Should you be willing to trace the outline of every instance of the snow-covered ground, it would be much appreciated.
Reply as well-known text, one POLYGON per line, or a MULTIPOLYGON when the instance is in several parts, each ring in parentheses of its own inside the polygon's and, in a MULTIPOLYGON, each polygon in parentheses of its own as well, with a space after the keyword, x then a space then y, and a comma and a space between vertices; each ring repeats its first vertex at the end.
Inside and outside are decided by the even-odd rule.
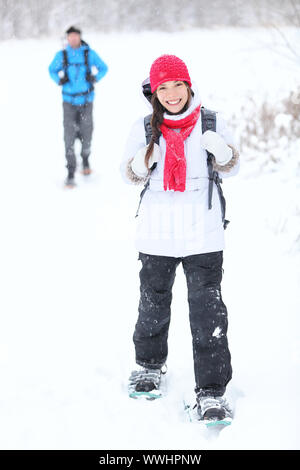
POLYGON ((230 224, 227 230, 222 291, 229 314, 229 336, 234 373, 227 392, 235 407, 235 422, 216 438, 207 436, 196 423, 190 424, 182 410, 182 397, 187 392, 193 396, 194 382, 186 284, 181 264, 178 268, 173 291, 172 316, 169 338, 168 396, 156 402, 137 402, 128 398, 126 393, 127 379, 134 364, 133 331, 137 316, 140 260, 134 247, 135 213, 141 188, 124 184, 118 171, 126 138, 133 120, 149 111, 140 97, 139 85, 146 76, 152 61, 161 53, 175 53, 185 60, 207 106, 228 113, 238 110, 240 101, 248 91, 263 99, 264 95, 280 96, 293 87, 299 75, 296 66, 261 45, 270 41, 270 35, 262 30, 242 31, 229 29, 172 34, 161 33, 90 35, 86 39, 110 67, 109 73, 97 86, 92 164, 94 172, 89 179, 77 174, 77 189, 67 191, 62 186, 66 174, 62 134, 62 109, 60 91, 49 78, 47 68, 55 53, 61 46, 56 39, 0 42, 2 66, 0 103, 1 147, 0 196, 1 200, 1 242, 0 417, 0 448, 8 449, 300 449, 298 422, 300 416, 299 273, 299 245, 295 244, 299 231, 299 180, 288 164, 279 171, 263 174, 244 158, 239 176, 224 182, 230 224))

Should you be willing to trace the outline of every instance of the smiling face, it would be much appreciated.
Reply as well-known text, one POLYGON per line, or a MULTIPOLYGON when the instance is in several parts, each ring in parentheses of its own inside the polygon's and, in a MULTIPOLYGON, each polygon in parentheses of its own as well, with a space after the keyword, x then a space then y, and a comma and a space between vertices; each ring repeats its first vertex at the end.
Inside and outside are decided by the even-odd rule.
POLYGON ((158 99, 163 106, 170 112, 175 114, 180 112, 187 102, 189 97, 188 90, 186 84, 182 81, 168 81, 158 86, 156 91, 158 99))

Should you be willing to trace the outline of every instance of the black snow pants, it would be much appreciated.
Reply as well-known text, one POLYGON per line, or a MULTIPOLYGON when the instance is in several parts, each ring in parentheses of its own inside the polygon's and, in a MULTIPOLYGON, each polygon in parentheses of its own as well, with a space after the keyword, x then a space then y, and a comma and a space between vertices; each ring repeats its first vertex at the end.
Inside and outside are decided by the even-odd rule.
POLYGON ((179 257, 174 257, 144 254, 140 252, 138 259, 142 261, 142 267, 139 274, 140 278, 140 287, 139 314, 133 337, 136 355, 136 364, 150 368, 159 368, 166 362, 168 353, 168 333, 170 321, 172 291, 177 265, 182 262, 187 284, 190 326, 192 335, 195 380, 197 389, 214 389, 220 396, 225 392, 226 386, 232 377, 231 358, 227 338, 227 310, 221 296, 221 282, 223 270, 223 251, 179 257))
POLYGON ((74 146, 76 138, 80 139, 82 145, 81 152, 81 158, 87 160, 90 154, 93 129, 93 118, 92 114, 93 110, 93 101, 82 105, 73 105, 67 102, 63 102, 63 117, 64 131, 65 153, 67 164, 66 166, 69 171, 75 171, 76 167, 76 158, 74 150, 74 146))

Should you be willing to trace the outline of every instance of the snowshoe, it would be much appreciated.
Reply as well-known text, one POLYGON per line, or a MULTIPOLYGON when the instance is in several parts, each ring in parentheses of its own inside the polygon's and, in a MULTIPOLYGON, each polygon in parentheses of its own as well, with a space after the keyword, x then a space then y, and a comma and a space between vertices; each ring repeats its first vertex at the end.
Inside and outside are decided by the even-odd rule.
POLYGON ((208 394, 200 389, 200 390, 196 392, 196 403, 199 420, 204 422, 208 426, 223 425, 227 425, 231 424, 232 418, 232 412, 224 396, 219 396, 212 394, 208 394))
POLYGON ((92 171, 90 168, 89 163, 87 158, 83 158, 83 163, 81 173, 86 176, 86 175, 90 175, 92 171))
POLYGON ((85 167, 84 167, 81 172, 82 174, 86 176, 91 174, 92 172, 92 170, 88 167, 89 168, 85 167))
POLYGON ((166 366, 163 366, 163 368, 155 369, 151 369, 144 367, 140 367, 140 369, 132 371, 132 372, 129 378, 129 383, 128 387, 129 397, 134 398, 144 398, 148 400, 154 400, 163 396, 161 389, 160 391, 161 379, 161 375, 166 373, 166 366))
POLYGON ((74 188, 76 185, 74 175, 68 175, 68 176, 65 181, 65 187, 68 188, 74 188))

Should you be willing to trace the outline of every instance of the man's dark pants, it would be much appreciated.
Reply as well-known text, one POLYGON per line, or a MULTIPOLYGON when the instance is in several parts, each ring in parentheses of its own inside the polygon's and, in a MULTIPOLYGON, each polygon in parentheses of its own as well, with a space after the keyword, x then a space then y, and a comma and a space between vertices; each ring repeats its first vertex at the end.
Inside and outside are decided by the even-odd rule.
POLYGON ((63 117, 64 131, 65 153, 67 164, 66 166, 70 172, 75 172, 76 168, 76 158, 74 150, 74 146, 76 138, 80 139, 82 145, 81 154, 83 161, 87 161, 90 154, 93 129, 93 118, 92 114, 93 110, 93 101, 82 105, 73 105, 67 102, 63 102, 63 117))

